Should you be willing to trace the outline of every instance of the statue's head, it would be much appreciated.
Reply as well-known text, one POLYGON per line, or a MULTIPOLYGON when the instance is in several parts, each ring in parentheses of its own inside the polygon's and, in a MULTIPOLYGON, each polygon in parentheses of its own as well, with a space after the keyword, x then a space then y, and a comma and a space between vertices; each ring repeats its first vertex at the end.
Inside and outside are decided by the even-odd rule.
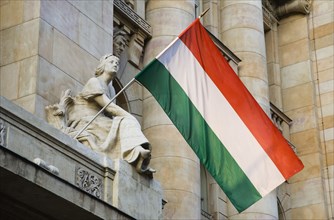
POLYGON ((96 67, 95 75, 96 77, 101 75, 104 72, 105 68, 105 64, 111 61, 112 60, 120 61, 118 60, 120 59, 116 56, 112 54, 107 54, 102 57, 101 56, 100 62, 97 68, 96 67))

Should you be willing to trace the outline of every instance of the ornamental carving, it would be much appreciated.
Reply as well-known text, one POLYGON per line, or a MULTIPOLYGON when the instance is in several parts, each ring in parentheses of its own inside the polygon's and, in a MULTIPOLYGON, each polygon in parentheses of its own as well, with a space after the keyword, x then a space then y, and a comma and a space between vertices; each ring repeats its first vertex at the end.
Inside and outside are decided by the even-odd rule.
POLYGON ((276 9, 276 13, 278 17, 284 17, 289 15, 292 14, 300 13, 305 14, 309 14, 310 12, 311 4, 311 0, 305 0, 291 1, 291 0, 286 3, 277 7, 276 9))
POLYGON ((75 184, 81 189, 98 198, 101 198, 103 187, 102 183, 102 179, 87 171, 82 168, 78 167, 76 169, 76 177, 75 184))
POLYGON ((138 15, 125 1, 119 0, 114 0, 114 5, 116 10, 117 10, 125 17, 130 20, 131 20, 132 23, 139 27, 149 36, 151 36, 151 27, 149 23, 138 15))
POLYGON ((5 147, 6 143, 6 128, 5 124, 3 120, 0 120, 0 146, 1 146, 5 147))

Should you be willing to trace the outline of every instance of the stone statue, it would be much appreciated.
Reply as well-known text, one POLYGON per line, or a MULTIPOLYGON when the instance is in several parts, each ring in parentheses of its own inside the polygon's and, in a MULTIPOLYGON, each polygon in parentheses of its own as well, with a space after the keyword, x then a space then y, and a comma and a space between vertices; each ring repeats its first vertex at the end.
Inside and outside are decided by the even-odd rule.
MULTIPOLYGON (((105 153, 112 158, 121 158, 134 165, 139 173, 151 174, 156 171, 148 166, 151 158, 151 147, 148 141, 141 131, 140 123, 129 113, 112 102, 77 138, 77 140, 94 150, 105 153)), ((111 82, 116 75, 119 65, 119 58, 111 54, 102 57, 98 66, 95 72, 95 76, 88 80, 82 91, 77 96, 72 97, 69 89, 64 93, 59 104, 46 107, 47 113, 48 121, 56 127, 73 137, 100 111, 103 106, 110 102, 112 89, 111 82)))

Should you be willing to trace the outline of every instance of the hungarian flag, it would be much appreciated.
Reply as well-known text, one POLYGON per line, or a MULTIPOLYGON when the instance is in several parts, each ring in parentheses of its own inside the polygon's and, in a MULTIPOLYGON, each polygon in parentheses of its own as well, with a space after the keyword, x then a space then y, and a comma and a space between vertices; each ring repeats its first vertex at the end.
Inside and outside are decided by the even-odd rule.
POLYGON ((185 30, 160 54, 134 78, 150 91, 201 161, 225 193, 237 210, 241 212, 273 190, 290 177, 302 169, 303 165, 290 147, 288 143, 258 104, 226 61, 198 19, 197 19, 185 30))

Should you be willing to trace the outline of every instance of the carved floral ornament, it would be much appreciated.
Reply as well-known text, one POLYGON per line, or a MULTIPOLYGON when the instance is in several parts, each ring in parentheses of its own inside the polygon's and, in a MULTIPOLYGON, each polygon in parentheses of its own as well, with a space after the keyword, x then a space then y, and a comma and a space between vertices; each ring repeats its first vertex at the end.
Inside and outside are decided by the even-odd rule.
POLYGON ((76 167, 76 177, 75 184, 81 189, 98 198, 101 198, 103 187, 102 183, 102 179, 94 175, 80 167, 76 167))

